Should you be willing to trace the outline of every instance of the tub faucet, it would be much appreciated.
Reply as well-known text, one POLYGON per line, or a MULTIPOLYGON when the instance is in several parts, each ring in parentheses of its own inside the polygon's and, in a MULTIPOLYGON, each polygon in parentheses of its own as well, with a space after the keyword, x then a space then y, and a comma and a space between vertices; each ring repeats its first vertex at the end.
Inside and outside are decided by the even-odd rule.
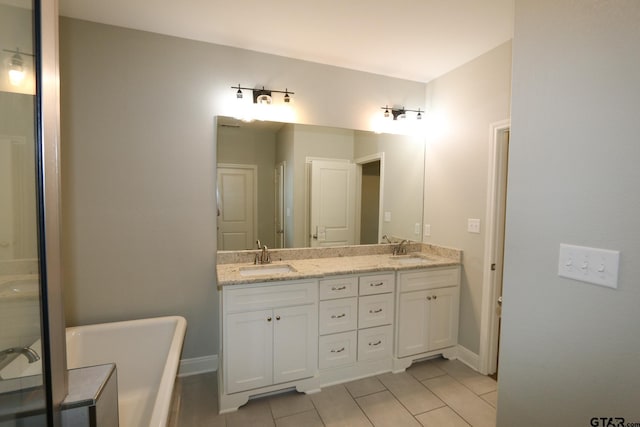
POLYGON ((13 347, 0 351, 0 371, 9 364, 17 357, 22 354, 26 357, 29 363, 34 363, 39 360, 40 360, 40 356, 34 350, 29 347, 13 347))

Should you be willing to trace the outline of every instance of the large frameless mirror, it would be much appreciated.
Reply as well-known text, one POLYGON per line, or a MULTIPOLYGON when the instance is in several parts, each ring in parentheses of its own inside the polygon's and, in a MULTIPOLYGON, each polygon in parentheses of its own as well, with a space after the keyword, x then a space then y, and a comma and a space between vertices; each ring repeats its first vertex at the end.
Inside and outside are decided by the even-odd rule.
POLYGON ((217 166, 218 250, 241 250, 254 248, 257 240, 271 248, 321 247, 380 243, 383 237, 420 241, 423 206, 424 160, 425 146, 423 137, 384 134, 348 129, 264 121, 246 122, 228 117, 217 117, 217 166))

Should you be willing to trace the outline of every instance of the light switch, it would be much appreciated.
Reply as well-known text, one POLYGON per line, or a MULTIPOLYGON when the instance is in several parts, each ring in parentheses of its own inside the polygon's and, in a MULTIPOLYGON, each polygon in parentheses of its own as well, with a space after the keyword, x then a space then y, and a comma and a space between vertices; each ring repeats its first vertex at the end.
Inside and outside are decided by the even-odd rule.
POLYGON ((478 219, 468 218, 468 232, 473 233, 480 233, 480 219, 478 219))
POLYGON ((617 288, 617 284, 619 264, 619 251, 610 250, 579 246, 564 244, 560 244, 558 270, 558 275, 563 277, 594 284, 613 288, 617 288))
POLYGON ((384 214, 384 222, 390 222, 391 220, 391 212, 389 211, 385 211, 384 214))
POLYGON ((419 235, 420 233, 420 223, 415 223, 414 226, 414 234, 419 235))
POLYGON ((430 224, 424 224, 423 233, 424 236, 427 237, 431 235, 431 233, 430 224))

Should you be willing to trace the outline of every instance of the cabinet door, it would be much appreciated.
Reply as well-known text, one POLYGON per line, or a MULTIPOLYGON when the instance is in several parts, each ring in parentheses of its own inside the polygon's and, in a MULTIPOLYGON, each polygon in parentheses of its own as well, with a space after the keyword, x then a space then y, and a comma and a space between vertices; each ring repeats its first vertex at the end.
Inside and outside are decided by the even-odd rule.
POLYGON ((273 380, 273 363, 272 359, 273 349, 273 328, 275 320, 271 309, 251 312, 231 314, 226 315, 224 345, 224 362, 226 366, 226 393, 232 393, 270 385, 273 380))
POLYGON ((274 367, 274 384, 286 382, 308 377, 315 375, 317 367, 318 325, 318 318, 317 309, 312 305, 274 309, 274 351, 273 355, 274 367))
POLYGON ((433 350, 451 346, 457 344, 458 326, 458 313, 459 287, 446 287, 448 288, 435 289, 427 292, 432 299, 428 301, 429 309, 429 330, 428 349, 433 350))
POLYGON ((414 292, 408 292, 400 294, 399 308, 398 313, 398 328, 397 351, 398 357, 403 357, 428 351, 429 339, 429 301, 427 299, 428 291, 418 291, 414 292))

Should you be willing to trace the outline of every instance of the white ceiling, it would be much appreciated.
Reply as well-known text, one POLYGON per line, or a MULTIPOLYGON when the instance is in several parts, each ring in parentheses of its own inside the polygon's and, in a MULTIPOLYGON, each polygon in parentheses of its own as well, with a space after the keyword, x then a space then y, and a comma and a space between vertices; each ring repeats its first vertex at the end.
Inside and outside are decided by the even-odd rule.
POLYGON ((59 0, 60 14, 64 16, 247 49, 416 81, 427 82, 467 62, 512 38, 514 0, 224 0, 59 0))

